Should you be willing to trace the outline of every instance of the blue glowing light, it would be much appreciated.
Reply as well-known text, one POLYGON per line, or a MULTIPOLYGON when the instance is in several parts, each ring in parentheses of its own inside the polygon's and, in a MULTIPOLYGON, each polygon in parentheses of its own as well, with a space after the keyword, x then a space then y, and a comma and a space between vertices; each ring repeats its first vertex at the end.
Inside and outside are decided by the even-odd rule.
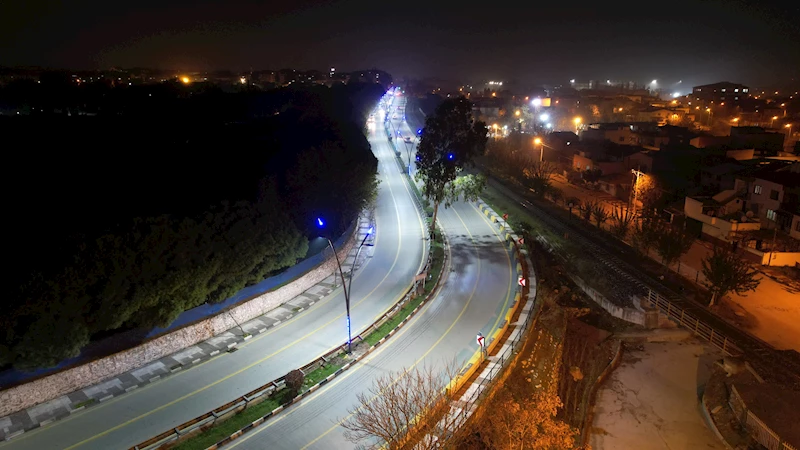
POLYGON ((449 153, 447 156, 449 160, 453 160, 455 156, 453 153, 449 153))
POLYGON ((319 228, 323 228, 325 227, 325 223, 322 218, 317 218, 317 225, 319 228))
POLYGON ((367 235, 371 235, 373 233, 374 229, 374 227, 370 227, 368 231, 367 230, 367 235))

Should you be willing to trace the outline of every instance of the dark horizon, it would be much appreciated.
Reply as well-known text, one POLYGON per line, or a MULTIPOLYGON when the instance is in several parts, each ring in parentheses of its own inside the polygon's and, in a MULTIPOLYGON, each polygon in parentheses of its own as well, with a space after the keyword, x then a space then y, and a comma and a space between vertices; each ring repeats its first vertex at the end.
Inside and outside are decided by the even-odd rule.
POLYGON ((7 66, 38 66, 62 69, 102 70, 112 67, 149 67, 176 71, 247 70, 258 67, 326 68, 381 68, 398 78, 517 79, 532 83, 562 83, 570 79, 628 80, 644 83, 652 79, 691 85, 727 80, 753 85, 795 84, 800 77, 800 6, 747 0, 733 2, 680 0, 656 11, 642 11, 630 0, 600 5, 582 1, 536 6, 519 2, 492 9, 481 5, 462 5, 456 8, 418 2, 404 3, 402 8, 358 0, 331 2, 312 1, 299 5, 263 5, 241 0, 227 2, 174 0, 167 2, 144 1, 128 4, 85 1, 63 6, 52 0, 31 0, 21 5, 0 4, 0 60, 7 66))

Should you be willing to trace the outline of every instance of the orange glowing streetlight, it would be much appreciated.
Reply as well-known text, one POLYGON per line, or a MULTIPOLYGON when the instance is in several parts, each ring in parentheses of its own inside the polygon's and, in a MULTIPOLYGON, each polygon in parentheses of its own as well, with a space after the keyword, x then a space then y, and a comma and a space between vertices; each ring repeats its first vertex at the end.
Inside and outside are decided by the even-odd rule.
POLYGON ((520 110, 516 110, 515 112, 515 116, 519 117, 521 115, 521 111, 520 110))
POLYGON ((577 132, 582 121, 583 120, 579 117, 575 117, 573 120, 573 123, 575 124, 576 134, 577 132))
POLYGON ((534 145, 535 146, 539 146, 540 150, 540 162, 544 161, 543 160, 543 147, 544 147, 542 139, 539 137, 535 137, 533 141, 534 145))
POLYGON ((181 77, 181 81, 185 84, 189 84, 191 80, 190 79, 190 78, 186 76, 182 76, 184 77, 181 77))

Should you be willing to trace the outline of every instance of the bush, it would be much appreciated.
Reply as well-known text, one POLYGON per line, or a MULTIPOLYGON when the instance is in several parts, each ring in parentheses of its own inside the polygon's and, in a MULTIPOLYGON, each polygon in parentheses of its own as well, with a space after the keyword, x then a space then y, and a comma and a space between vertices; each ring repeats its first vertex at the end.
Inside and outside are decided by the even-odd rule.
POLYGON ((298 369, 294 369, 288 373, 285 377, 286 388, 291 392, 292 392, 292 396, 296 396, 302 388, 303 384, 305 380, 305 377, 302 371, 298 369))
MULTIPOLYGON (((128 109, 131 99, 116 100, 112 89, 104 101, 121 103, 103 106, 108 116, 0 118, 0 127, 8 131, 8 141, 23 140, 32 148, 81 148, 84 152, 54 152, 42 160, 42 154, 25 153, 9 191, 27 193, 10 199, 7 208, 16 212, 7 235, 27 245, 11 246, 5 257, 16 262, 5 274, 13 282, 0 321, 0 365, 25 370, 53 366, 77 355, 90 342, 124 331, 168 326, 180 313, 203 304, 220 302, 305 258, 309 239, 318 235, 312 224, 316 216, 325 216, 332 237, 342 233, 377 193, 377 162, 361 129, 367 113, 383 93, 378 86, 353 84, 334 88, 287 89, 266 93, 224 94, 213 90, 186 98, 178 85, 146 99, 169 98, 144 110, 128 109), (116 153, 127 156, 124 165, 97 158, 113 141, 116 153), (152 114, 176 118, 165 121, 151 119, 152 114), (51 129, 51 133, 32 133, 41 128, 51 129)), ((123 95, 137 95, 133 89, 123 95)))

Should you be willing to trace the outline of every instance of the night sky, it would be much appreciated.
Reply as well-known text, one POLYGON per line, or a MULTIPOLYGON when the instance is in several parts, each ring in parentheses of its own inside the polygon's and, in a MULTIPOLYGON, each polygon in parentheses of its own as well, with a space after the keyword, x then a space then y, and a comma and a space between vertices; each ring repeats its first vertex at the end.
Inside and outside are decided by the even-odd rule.
POLYGON ((332 65, 342 70, 378 67, 398 76, 517 80, 558 83, 571 79, 663 80, 665 87, 683 79, 683 86, 725 80, 761 85, 791 82, 800 80, 800 0, 726 0, 612 1, 560 0, 477 2, 431 1, 302 1, 114 0, 3 0, 0 4, 0 66, 32 65, 59 68, 153 67, 178 70, 311 68, 323 70, 332 65))

